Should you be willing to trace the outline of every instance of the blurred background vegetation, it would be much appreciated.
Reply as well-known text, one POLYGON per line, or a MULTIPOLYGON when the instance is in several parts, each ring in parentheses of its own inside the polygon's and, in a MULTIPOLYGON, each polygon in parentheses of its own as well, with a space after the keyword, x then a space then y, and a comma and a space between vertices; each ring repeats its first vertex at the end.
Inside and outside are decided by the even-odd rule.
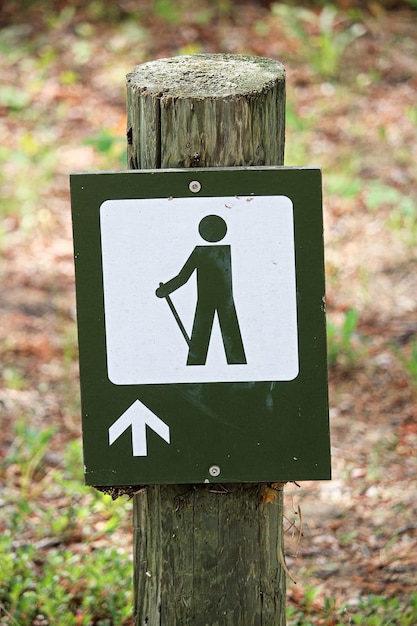
POLYGON ((73 265, 68 185, 69 171, 125 168, 125 76, 133 66, 163 56, 207 52, 245 53, 278 58, 287 68, 287 165, 323 165, 330 390, 334 480, 330 483, 286 487, 286 564, 298 584, 289 583, 288 622, 293 626, 352 624, 410 626, 417 623, 417 600, 415 571, 417 502, 415 496, 417 428, 417 113, 417 0, 284 2, 213 0, 30 1, 4 0, 0 6, 0 484, 0 624, 11 626, 132 625, 131 504, 126 498, 115 500, 83 485, 73 265))

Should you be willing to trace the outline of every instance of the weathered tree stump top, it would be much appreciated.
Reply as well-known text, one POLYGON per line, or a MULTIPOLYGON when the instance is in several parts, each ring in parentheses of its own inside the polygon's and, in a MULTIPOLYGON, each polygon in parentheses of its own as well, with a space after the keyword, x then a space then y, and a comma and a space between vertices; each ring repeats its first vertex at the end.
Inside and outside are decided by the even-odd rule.
POLYGON ((267 58, 245 55, 221 54, 194 54, 156 60, 135 67, 127 76, 127 81, 131 88, 138 89, 150 96, 162 98, 166 96, 173 98, 221 98, 246 95, 252 93, 258 94, 273 87, 276 83, 285 80, 285 68, 279 61, 267 58))
POLYGON ((135 67, 127 76, 128 122, 128 164, 133 169, 192 167, 244 166, 279 165, 283 163, 284 153, 285 101, 285 69, 279 61, 255 56, 223 54, 195 54, 156 60, 135 67))

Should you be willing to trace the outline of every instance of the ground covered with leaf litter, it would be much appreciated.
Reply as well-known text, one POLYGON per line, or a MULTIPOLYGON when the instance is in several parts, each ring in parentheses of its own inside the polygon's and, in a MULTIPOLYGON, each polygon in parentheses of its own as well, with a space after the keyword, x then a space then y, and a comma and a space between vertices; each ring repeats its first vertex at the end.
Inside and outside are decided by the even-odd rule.
POLYGON ((323 166, 333 481, 286 485, 286 559, 288 571, 289 624, 417 624, 417 501, 415 497, 417 429, 417 185, 416 174, 417 150, 417 13, 407 6, 388 11, 378 4, 364 8, 296 7, 264 3, 196 2, 192 11, 182 3, 155 3, 154 10, 145 2, 118 3, 107 15, 101 3, 49 3, 46 13, 30 7, 26 15, 16 10, 16 3, 6 2, 0 20, 0 132, 1 184, 0 231, 0 370, 0 472, 0 556, 9 568, 0 567, 0 624, 130 624, 131 584, 123 564, 131 564, 130 503, 83 488, 73 265, 68 180, 70 170, 124 168, 125 134, 125 76, 133 66, 158 57, 197 52, 251 53, 280 59, 287 69, 287 165, 319 165, 323 166), (97 573, 106 571, 110 557, 124 590, 117 596, 114 577, 97 582, 97 573), (57 606, 48 596, 61 594, 57 606), (101 552, 102 561, 91 558, 101 552))

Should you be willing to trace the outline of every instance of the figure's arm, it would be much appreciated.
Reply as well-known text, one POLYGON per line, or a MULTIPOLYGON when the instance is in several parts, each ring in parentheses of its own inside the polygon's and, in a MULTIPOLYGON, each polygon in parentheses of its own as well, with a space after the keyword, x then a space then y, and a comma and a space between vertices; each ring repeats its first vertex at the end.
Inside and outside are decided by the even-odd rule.
POLYGON ((196 268, 195 249, 189 257, 180 271, 179 274, 167 282, 165 283, 160 283, 160 286, 156 290, 156 294, 159 298, 163 298, 182 286, 186 283, 196 268))

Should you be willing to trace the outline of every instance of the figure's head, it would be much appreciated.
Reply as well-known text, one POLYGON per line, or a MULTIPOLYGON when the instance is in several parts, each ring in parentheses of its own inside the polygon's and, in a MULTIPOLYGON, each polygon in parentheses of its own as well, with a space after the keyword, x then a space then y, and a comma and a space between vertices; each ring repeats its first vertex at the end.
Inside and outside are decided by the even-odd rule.
POLYGON ((227 230, 227 226, 225 221, 220 216, 214 215, 209 215, 201 219, 199 226, 199 233, 203 239, 209 242, 216 242, 222 240, 226 234, 227 230))

